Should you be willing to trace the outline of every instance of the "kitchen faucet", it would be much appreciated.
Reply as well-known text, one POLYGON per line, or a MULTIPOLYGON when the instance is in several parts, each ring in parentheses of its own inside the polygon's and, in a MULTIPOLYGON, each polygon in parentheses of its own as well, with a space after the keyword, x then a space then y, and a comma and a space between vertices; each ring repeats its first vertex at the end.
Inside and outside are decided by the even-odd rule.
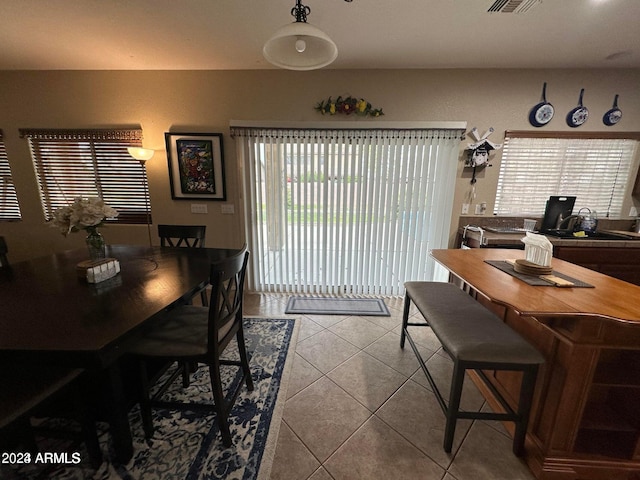
POLYGON ((557 230, 561 230, 565 224, 569 223, 569 224, 566 229, 569 230, 573 230, 574 227, 576 222, 579 217, 578 215, 570 215, 564 219, 562 213, 558 216, 558 220, 557 220, 555 229, 557 230))

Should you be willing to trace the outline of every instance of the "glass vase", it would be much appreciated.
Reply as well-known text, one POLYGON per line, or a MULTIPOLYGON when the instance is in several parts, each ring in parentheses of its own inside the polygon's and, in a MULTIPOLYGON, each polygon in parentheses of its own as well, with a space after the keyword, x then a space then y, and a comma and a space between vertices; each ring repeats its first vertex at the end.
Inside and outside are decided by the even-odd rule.
POLYGON ((106 246, 104 238, 101 233, 95 229, 87 229, 88 233, 86 240, 87 247, 89 252, 90 260, 94 261, 106 258, 106 246))

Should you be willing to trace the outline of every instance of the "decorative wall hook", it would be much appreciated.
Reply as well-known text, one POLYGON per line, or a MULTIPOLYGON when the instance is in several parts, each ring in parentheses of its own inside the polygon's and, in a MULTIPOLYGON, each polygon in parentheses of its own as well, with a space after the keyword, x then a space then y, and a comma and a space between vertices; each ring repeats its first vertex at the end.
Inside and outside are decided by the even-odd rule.
POLYGON ((481 137, 476 127, 475 127, 469 132, 477 142, 468 145, 467 156, 464 167, 473 168, 473 173, 471 183, 476 184, 476 169, 480 167, 491 166, 489 163, 489 153, 493 150, 497 150, 502 148, 502 144, 498 144, 491 142, 488 138, 494 131, 494 127, 490 127, 481 137))

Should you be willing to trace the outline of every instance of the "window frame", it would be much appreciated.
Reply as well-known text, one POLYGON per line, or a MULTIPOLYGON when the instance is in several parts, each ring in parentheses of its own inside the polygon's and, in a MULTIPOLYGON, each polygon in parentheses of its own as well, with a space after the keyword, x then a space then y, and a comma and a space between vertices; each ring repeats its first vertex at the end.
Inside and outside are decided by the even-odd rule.
MULTIPOLYGON (((504 155, 508 150, 509 141, 515 139, 527 139, 534 140, 539 139, 562 140, 629 140, 635 142, 628 158, 628 171, 626 177, 621 177, 611 186, 610 199, 617 195, 617 208, 622 210, 627 194, 631 193, 629 189, 629 181, 633 175, 640 149, 640 132, 590 132, 507 130, 505 134, 505 141, 503 149, 493 211, 493 215, 523 216, 542 215, 544 211, 544 202, 529 202, 527 210, 510 195, 508 189, 514 190, 517 184, 522 182, 522 178, 511 178, 506 189, 503 184, 505 175, 513 175, 513 173, 504 173, 510 159, 504 155), (501 206, 501 200, 505 204, 501 206)), ((626 216, 621 210, 611 209, 611 202, 608 209, 601 209, 595 213, 610 218, 621 218, 626 216)), ((575 195, 580 192, 548 190, 549 195, 575 195)), ((523 177, 529 171, 524 164, 525 159, 521 156, 522 167, 518 172, 518 176, 523 177)), ((579 197, 575 208, 592 207, 589 200, 581 202, 579 197)), ((579 178, 571 177, 570 183, 579 183, 579 178)), ((515 151, 514 163, 518 162, 517 155, 523 153, 515 151)), ((597 155, 597 148, 592 155, 597 155)), ((571 157, 563 156, 564 160, 571 157)), ((589 150, 583 150, 581 155, 589 150)), ((623 164, 622 159, 618 165, 623 164)))
POLYGON ((446 275, 427 253, 431 248, 447 248, 455 189, 456 164, 466 125, 458 123, 404 126, 391 122, 369 126, 364 123, 332 125, 258 126, 233 122, 231 130, 243 169, 245 230, 249 247, 254 253, 248 272, 248 285, 251 290, 296 293, 401 295, 404 291, 401 279, 444 280, 446 275))
POLYGON ((110 206, 119 211, 118 217, 104 220, 108 224, 144 224, 150 221, 150 203, 147 173, 143 163, 133 158, 128 152, 127 147, 142 147, 142 129, 113 129, 20 129, 20 138, 27 138, 38 183, 41 203, 46 222, 50 220, 54 211, 59 208, 71 204, 75 197, 100 197, 110 206))
POLYGON ((12 172, 4 142, 3 132, 0 128, 0 221, 4 222, 17 221, 22 220, 22 215, 13 178, 12 172))

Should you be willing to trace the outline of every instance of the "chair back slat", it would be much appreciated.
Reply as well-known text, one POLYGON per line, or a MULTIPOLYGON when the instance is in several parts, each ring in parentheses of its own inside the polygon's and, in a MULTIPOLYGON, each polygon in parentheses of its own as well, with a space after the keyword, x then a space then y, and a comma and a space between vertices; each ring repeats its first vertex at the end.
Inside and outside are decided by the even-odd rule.
POLYGON ((161 242, 161 246, 166 247, 177 247, 198 248, 204 248, 205 244, 206 229, 206 225, 167 225, 163 224, 158 226, 158 232, 161 242))

